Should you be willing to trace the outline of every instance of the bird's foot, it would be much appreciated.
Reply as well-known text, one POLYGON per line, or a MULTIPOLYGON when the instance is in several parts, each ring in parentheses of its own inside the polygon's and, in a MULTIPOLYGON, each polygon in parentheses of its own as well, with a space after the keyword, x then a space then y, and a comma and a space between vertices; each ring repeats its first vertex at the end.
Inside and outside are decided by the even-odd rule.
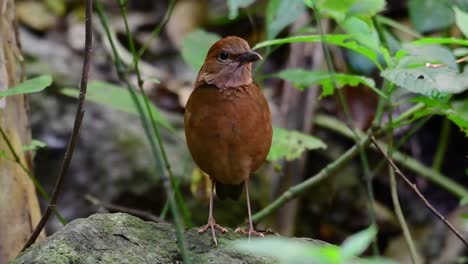
POLYGON ((208 221, 208 223, 198 230, 199 235, 200 234, 203 233, 208 230, 209 227, 211 230, 213 242, 214 242, 217 247, 217 241, 215 231, 215 229, 219 230, 222 233, 227 233, 228 231, 227 229, 218 224, 217 225, 215 221, 213 218, 209 218, 208 221))
POLYGON ((252 235, 260 237, 264 237, 264 234, 261 232, 260 232, 253 229, 255 228, 251 227, 246 230, 243 229, 239 227, 235 229, 235 233, 238 233, 247 234, 249 238, 249 240, 252 235))

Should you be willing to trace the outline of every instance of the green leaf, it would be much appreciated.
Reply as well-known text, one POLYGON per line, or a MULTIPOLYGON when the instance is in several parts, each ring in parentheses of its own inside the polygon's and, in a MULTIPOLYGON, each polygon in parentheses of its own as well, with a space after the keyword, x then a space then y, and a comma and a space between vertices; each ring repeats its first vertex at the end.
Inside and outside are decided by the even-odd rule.
POLYGON ((8 156, 7 156, 5 151, 0 149, 0 158, 3 158, 8 159, 8 156))
POLYGON ((385 8, 385 0, 359 0, 352 4, 348 12, 349 17, 350 16, 354 16, 371 17, 384 10, 385 8))
POLYGON ((425 104, 427 109, 424 109, 414 114, 416 117, 420 117, 433 114, 442 115, 446 117, 461 129, 465 134, 468 138, 468 99, 462 100, 457 100, 450 103, 441 101, 438 101, 434 99, 422 97, 412 98, 412 102, 417 102, 425 104))
MULTIPOLYGON (((385 8, 385 0, 324 0, 322 1, 317 1, 316 5, 318 9, 322 15, 327 15, 331 17, 340 23, 348 17, 356 16, 365 17, 369 17, 373 16, 385 8)), ((307 5, 312 8, 313 7, 312 3, 307 3, 307 5)))
POLYGON ((267 39, 272 39, 276 37, 282 30, 296 20, 305 10, 305 6, 303 0, 290 0, 286 1, 282 0, 270 0, 267 7, 266 14, 267 35, 267 39))
POLYGON ((465 197, 460 200, 459 206, 463 206, 468 205, 468 196, 465 197))
POLYGON ((468 48, 463 47, 461 48, 455 48, 453 51, 453 55, 457 57, 463 57, 468 56, 468 48))
POLYGON ((325 0, 321 1, 317 1, 317 7, 321 15, 329 16, 336 20, 338 22, 340 22, 344 20, 348 11, 349 11, 351 7, 357 0, 325 0))
MULTIPOLYGON (((447 65, 451 68, 456 69, 458 68, 456 61, 456 59, 451 50, 444 46, 440 45, 431 44, 425 45, 417 45, 410 43, 402 45, 405 52, 407 58, 403 57, 407 61, 406 64, 417 64, 424 65, 428 62, 435 63, 442 63, 447 65)), ((399 62, 400 67, 403 65, 399 62)))
POLYGON ((326 144, 319 139, 312 136, 301 133, 297 131, 282 129, 284 128, 274 127, 273 130, 273 134, 272 145, 269 153, 267 157, 268 161, 273 161, 278 160, 284 158, 287 160, 293 160, 301 156, 302 153, 307 150, 320 149, 318 148, 326 149, 326 144))
POLYGON ((39 140, 33 139, 32 139, 29 145, 26 145, 22 147, 23 151, 34 151, 41 148, 47 147, 47 144, 39 140))
POLYGON ((468 137, 468 99, 464 99, 466 100, 453 101, 451 104, 452 108, 448 110, 444 111, 444 113, 447 117, 450 120, 454 123, 464 132, 466 137, 468 137))
POLYGON ((310 8, 314 8, 316 4, 319 0, 304 0, 305 5, 310 8))
POLYGON ((313 263, 330 264, 339 263, 340 254, 338 246, 327 244, 322 245, 318 244, 307 243, 303 241, 288 238, 268 237, 259 239, 243 240, 236 240, 231 243, 232 247, 240 251, 256 255, 267 256, 275 258, 279 260, 279 263, 286 264, 313 263))
POLYGON ((218 35, 213 33, 209 33, 203 30, 199 29, 192 32, 187 35, 184 39, 182 45, 181 51, 184 61, 194 69, 198 71, 202 66, 210 47, 221 38, 218 35))
POLYGON ((411 43, 416 45, 431 44, 452 44, 459 45, 468 46, 468 40, 459 39, 455 38, 437 38, 425 37, 427 38, 422 38, 411 42, 411 43))
POLYGON ((275 75, 280 78, 291 82, 299 89, 304 89, 309 87, 315 84, 319 84, 323 86, 322 96, 325 96, 333 94, 334 87, 333 78, 336 82, 337 88, 341 88, 346 85, 355 86, 362 84, 370 88, 374 91, 381 96, 386 97, 383 93, 376 88, 374 80, 363 76, 338 73, 334 73, 314 71, 309 71, 302 69, 292 69, 286 70, 280 72, 275 75))
POLYGON ((366 21, 357 17, 352 16, 345 19, 341 25, 346 31, 348 33, 361 44, 374 50, 377 51, 380 49, 380 42, 378 34, 373 25, 372 21, 366 21))
POLYGON ((438 30, 451 26, 454 22, 454 15, 450 3, 448 3, 452 0, 409 0, 409 8, 410 18, 413 24, 418 31, 423 33, 426 32, 438 30))
POLYGON ((374 239, 377 234, 377 229, 375 226, 371 226, 349 237, 342 243, 341 248, 341 255, 343 261, 348 260, 353 257, 359 256, 361 254, 366 250, 374 239))
POLYGON ((0 98, 3 97, 14 95, 25 94, 37 92, 44 90, 46 88, 51 85, 52 81, 52 77, 49 75, 43 75, 37 77, 26 80, 23 82, 12 88, 2 91, 0 91, 0 98))
POLYGON ((238 15, 238 11, 240 8, 244 8, 252 4, 256 0, 228 0, 227 4, 228 6, 229 12, 229 16, 228 16, 231 20, 237 17, 238 15))
MULTIPOLYGON (((131 114, 139 114, 132 99, 127 89, 102 81, 93 81, 88 84, 88 89, 86 97, 86 100, 107 106, 131 114)), ((152 115, 156 122, 171 131, 176 131, 167 120, 160 114, 158 109, 150 102, 150 107, 152 115)), ((79 94, 79 90, 74 88, 65 88, 60 91, 63 94, 71 97, 78 98, 79 94)), ((138 99, 141 105, 144 105, 144 97, 135 91, 138 99)), ((149 117, 146 111, 144 111, 146 116, 149 117)))
POLYGON ((411 68, 398 68, 385 70, 380 74, 388 80, 412 92, 418 93, 436 99, 445 99, 451 94, 459 93, 468 89, 468 74, 465 73, 459 74, 455 70, 448 67, 432 68, 421 66, 423 67, 411 68))
POLYGON ((454 7, 455 15, 455 20, 457 25, 460 30, 465 36, 467 39, 468 37, 468 12, 465 12, 459 9, 458 7, 454 7))
POLYGON ((50 9, 57 15, 62 16, 65 14, 66 10, 66 4, 64 0, 47 0, 45 1, 49 9, 50 9))
POLYGON ((375 51, 369 48, 359 44, 348 35, 345 34, 341 35, 336 34, 332 35, 317 35, 297 36, 265 41, 261 42, 254 46, 253 50, 269 46, 285 44, 291 43, 306 42, 321 42, 322 40, 326 43, 343 47, 354 51, 368 58, 380 69, 383 69, 378 60, 378 53, 375 51))
MULTIPOLYGON (((359 260, 359 264, 398 264, 397 262, 389 259, 379 257, 376 257, 372 258, 360 258, 359 260)), ((356 262, 352 262, 350 263, 354 263, 356 262)))

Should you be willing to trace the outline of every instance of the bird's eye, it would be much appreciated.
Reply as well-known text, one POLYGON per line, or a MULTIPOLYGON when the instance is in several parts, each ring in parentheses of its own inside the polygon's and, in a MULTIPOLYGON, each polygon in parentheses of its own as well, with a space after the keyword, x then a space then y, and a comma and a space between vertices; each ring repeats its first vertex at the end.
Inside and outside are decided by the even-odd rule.
POLYGON ((225 51, 221 51, 219 55, 219 59, 222 60, 226 60, 229 56, 229 54, 225 51))

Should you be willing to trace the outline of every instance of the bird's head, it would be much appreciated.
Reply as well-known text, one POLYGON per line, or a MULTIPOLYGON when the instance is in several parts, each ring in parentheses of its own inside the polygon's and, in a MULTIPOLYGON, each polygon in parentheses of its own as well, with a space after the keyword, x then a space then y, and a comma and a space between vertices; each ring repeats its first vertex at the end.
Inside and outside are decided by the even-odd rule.
POLYGON ((216 42, 209 50, 204 63, 197 77, 196 88, 204 83, 211 84, 223 89, 248 85, 252 83, 252 75, 251 73, 252 63, 263 58, 259 54, 251 50, 248 44, 244 39, 234 36, 229 36, 216 42))

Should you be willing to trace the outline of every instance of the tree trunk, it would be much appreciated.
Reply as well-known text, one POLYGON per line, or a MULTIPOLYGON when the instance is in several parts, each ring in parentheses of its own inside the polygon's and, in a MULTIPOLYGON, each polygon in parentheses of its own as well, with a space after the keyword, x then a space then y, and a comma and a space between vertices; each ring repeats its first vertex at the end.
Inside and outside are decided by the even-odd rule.
MULTIPOLYGON (((25 170, 31 171, 31 158, 22 151, 22 146, 30 143, 30 131, 27 114, 28 105, 24 95, 19 95, 0 98, 0 127, 7 139, 0 134, 0 264, 6 263, 17 255, 24 245, 40 218, 40 210, 34 185, 25 170), (10 147, 12 147, 23 167, 16 161, 10 147)), ((15 32, 15 12, 13 0, 0 0, 0 91, 13 87, 19 82, 17 60, 22 57, 18 45, 15 32)))

